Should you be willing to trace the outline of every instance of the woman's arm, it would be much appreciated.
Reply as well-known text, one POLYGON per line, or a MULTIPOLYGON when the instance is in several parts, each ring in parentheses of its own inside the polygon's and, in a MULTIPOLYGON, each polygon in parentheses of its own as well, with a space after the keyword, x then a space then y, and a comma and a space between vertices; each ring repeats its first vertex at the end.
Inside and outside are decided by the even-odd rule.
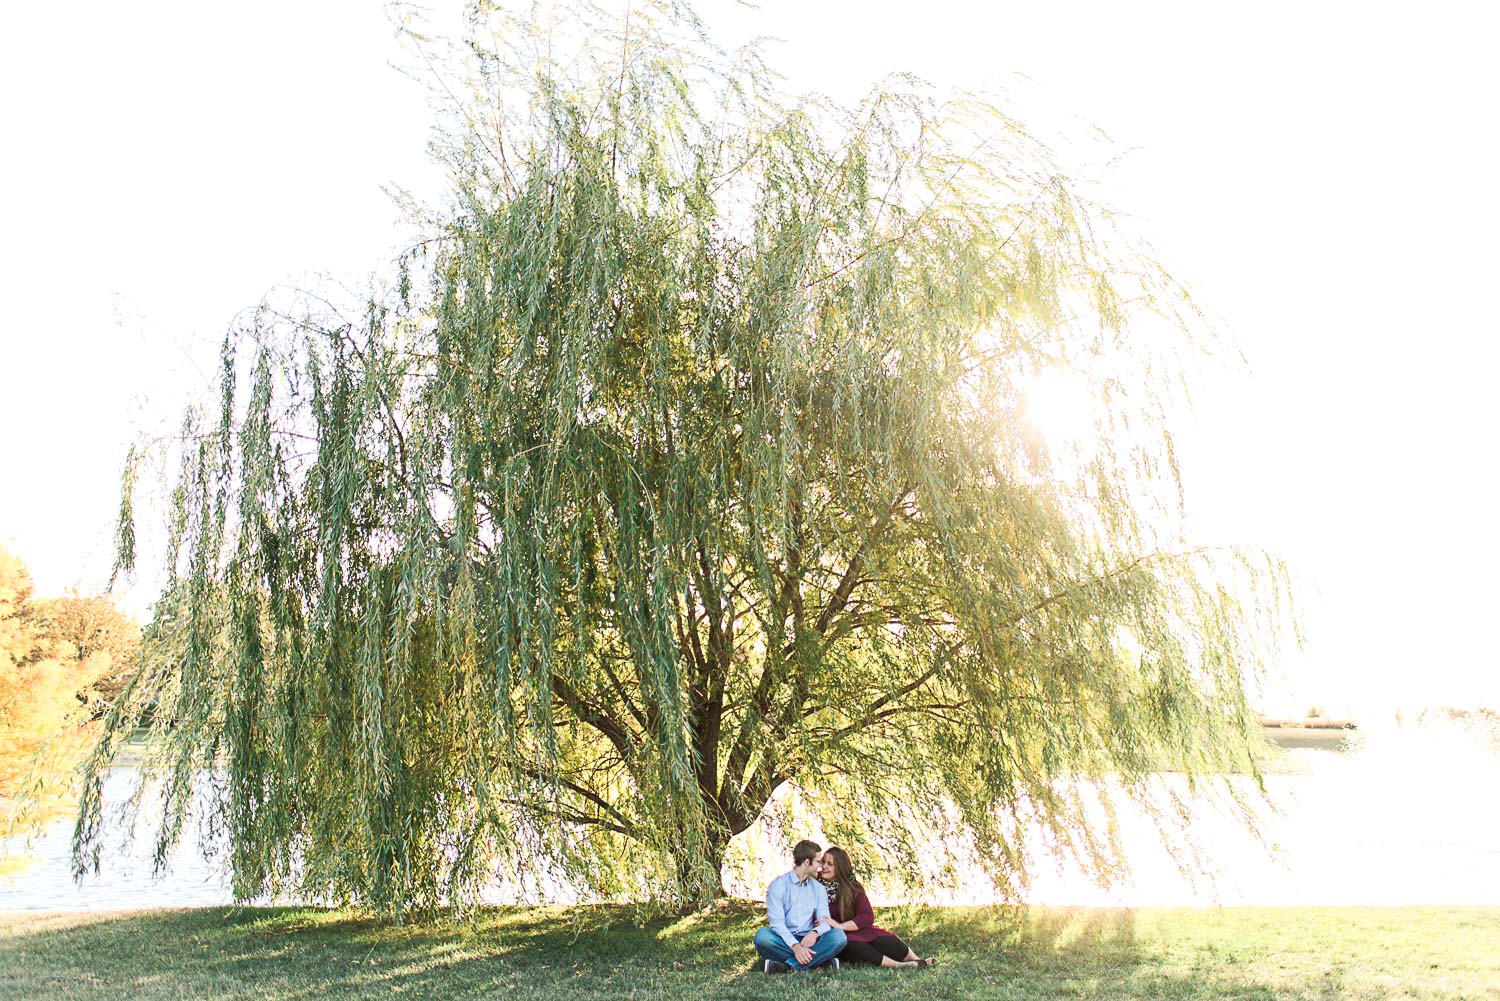
POLYGON ((861 892, 856 896, 854 919, 850 923, 854 925, 856 930, 860 930, 874 926, 873 909, 866 893, 861 892))
MULTIPOLYGON (((845 921, 832 920, 831 925, 847 932, 856 931, 860 927, 855 920, 843 920, 845 921)), ((858 904, 856 900, 855 910, 856 908, 855 918, 858 918, 858 904)), ((830 912, 833 912, 833 902, 830 898, 830 912)))

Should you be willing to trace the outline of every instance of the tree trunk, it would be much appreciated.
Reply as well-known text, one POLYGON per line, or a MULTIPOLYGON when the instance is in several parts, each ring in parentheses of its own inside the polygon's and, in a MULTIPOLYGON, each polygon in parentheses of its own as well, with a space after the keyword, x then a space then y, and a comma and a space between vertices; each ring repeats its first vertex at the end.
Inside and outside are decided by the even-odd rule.
POLYGON ((684 911, 695 911, 711 906, 715 901, 728 896, 723 879, 723 868, 729 841, 727 831, 723 837, 712 834, 700 857, 680 856, 677 860, 677 869, 680 903, 684 911))

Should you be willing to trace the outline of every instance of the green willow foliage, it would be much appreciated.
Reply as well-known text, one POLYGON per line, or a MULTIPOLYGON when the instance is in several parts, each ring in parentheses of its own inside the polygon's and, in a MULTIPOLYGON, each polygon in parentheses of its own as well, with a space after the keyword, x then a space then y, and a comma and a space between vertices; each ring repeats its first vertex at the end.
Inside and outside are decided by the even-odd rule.
MULTIPOLYGON (((237 896, 289 891, 393 912, 469 900, 498 871, 521 881, 541 871, 599 894, 698 902, 718 892, 725 849, 790 781, 843 841, 898 852, 960 834, 1003 884, 1025 875, 1019 824, 1038 822, 1104 874, 1118 861, 1108 802, 1146 795, 1148 775, 1166 768, 1199 777, 1255 768, 1244 687, 1278 618, 1280 569, 1253 554, 1194 550, 1182 541, 1177 472, 1165 420, 1179 361, 1204 345, 1196 311, 1169 276, 1116 232, 1108 213, 1079 196, 1046 149, 996 104, 975 96, 941 103, 898 78, 853 110, 781 99, 753 53, 720 54, 683 7, 657 1, 616 19, 586 6, 553 26, 474 7, 440 152, 455 178, 453 203, 356 320, 305 297, 294 311, 262 307, 226 341, 218 418, 185 425, 171 503, 168 574, 138 671, 93 759, 74 849, 80 871, 99 859, 102 772, 144 708, 153 720, 143 786, 160 798, 162 857, 192 815, 228 839, 237 896), (1023 414, 1023 380, 1051 367, 1084 372, 1100 400, 1102 445, 1071 467, 1055 461, 1023 414)), ((122 563, 134 561, 131 490, 144 449, 128 471, 120 532, 122 563)))

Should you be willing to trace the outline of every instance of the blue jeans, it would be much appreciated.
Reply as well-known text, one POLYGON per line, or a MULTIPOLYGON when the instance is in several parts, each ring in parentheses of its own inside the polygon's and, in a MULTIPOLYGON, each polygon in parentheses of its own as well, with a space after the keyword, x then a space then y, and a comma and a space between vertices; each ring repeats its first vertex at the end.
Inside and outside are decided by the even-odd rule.
POLYGON ((784 942, 780 936, 768 927, 763 927, 755 934, 754 945, 762 959, 779 961, 788 965, 793 970, 808 969, 822 964, 835 957, 844 947, 847 941, 845 932, 835 928, 825 930, 811 948, 813 955, 811 961, 804 966, 796 961, 791 948, 784 942))

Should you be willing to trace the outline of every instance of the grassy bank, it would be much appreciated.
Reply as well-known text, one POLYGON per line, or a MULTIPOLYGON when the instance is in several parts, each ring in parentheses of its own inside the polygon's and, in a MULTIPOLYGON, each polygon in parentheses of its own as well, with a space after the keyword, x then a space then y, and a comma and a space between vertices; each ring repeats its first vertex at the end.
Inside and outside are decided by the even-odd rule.
POLYGON ((762 914, 753 904, 733 903, 704 914, 637 924, 628 908, 505 908, 484 911, 471 923, 420 922, 399 927, 380 925, 344 913, 302 908, 224 909, 0 916, 0 998, 59 1000, 89 998, 266 998, 326 1001, 371 997, 548 999, 791 998, 1476 998, 1500 996, 1500 908, 1291 908, 1094 910, 1055 908, 940 908, 882 911, 881 922, 905 935, 920 952, 937 951, 940 967, 920 972, 850 970, 836 977, 814 974, 768 977, 753 970, 748 942, 762 914))

